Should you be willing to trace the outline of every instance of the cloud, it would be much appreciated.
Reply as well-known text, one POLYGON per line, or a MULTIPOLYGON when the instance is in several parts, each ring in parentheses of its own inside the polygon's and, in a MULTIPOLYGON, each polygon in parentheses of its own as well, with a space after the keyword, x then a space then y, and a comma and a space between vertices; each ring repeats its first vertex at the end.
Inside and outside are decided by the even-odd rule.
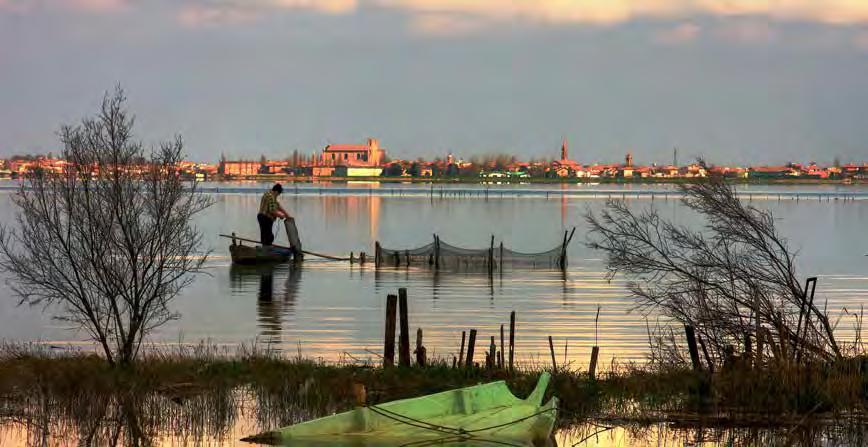
POLYGON ((655 36, 655 40, 660 43, 671 45, 685 44, 694 41, 700 33, 701 29, 700 27, 692 23, 683 23, 671 28, 658 32, 655 36))
POLYGON ((418 14, 410 21, 410 28, 413 32, 424 35, 443 37, 457 37, 478 31, 486 24, 476 19, 460 15, 435 13, 426 13, 424 14, 418 14))
POLYGON ((0 12, 7 11, 21 13, 27 13, 40 10, 61 10, 90 13, 107 13, 116 12, 124 9, 129 5, 127 0, 0 0, 0 12))
POLYGON ((755 16, 775 20, 798 20, 841 24, 868 22, 868 1, 864 0, 647 0, 640 1, 628 0, 368 0, 378 5, 407 10, 412 12, 450 14, 466 14, 490 20, 522 19, 548 23, 581 23, 606 25, 644 18, 661 18, 678 19, 703 15, 724 16, 755 16))
POLYGON ((270 3, 273 3, 276 7, 307 9, 319 12, 333 14, 340 14, 355 11, 358 5, 356 0, 271 0, 270 3))
POLYGON ((244 21, 249 17, 263 17, 278 11, 306 10, 326 14, 350 14, 362 8, 385 8, 407 12, 418 29, 445 29, 508 21, 523 21, 541 24, 568 25, 572 24, 609 25, 644 19, 689 20, 704 16, 735 17, 750 17, 775 21, 798 21, 834 24, 868 24, 868 0, 561 0, 194 0, 154 2, 147 0, 0 0, 0 11, 31 11, 43 9, 61 9, 88 12, 108 12, 120 9, 152 7, 156 4, 172 6, 182 24, 212 23, 244 21))
POLYGON ((763 21, 744 19, 736 19, 736 20, 724 23, 716 30, 715 34, 723 40, 744 44, 764 44, 772 42, 777 36, 775 30, 769 21, 763 21))
POLYGON ((326 14, 343 14, 355 11, 357 4, 357 0, 218 0, 201 0, 191 2, 179 9, 176 16, 179 23, 188 27, 198 27, 225 24, 239 24, 252 22, 260 18, 279 10, 289 10, 294 9, 309 10, 326 14))
POLYGON ((224 24, 237 24, 255 21, 258 16, 254 11, 232 7, 217 7, 198 5, 187 5, 178 12, 177 16, 178 22, 187 27, 194 28, 224 24))

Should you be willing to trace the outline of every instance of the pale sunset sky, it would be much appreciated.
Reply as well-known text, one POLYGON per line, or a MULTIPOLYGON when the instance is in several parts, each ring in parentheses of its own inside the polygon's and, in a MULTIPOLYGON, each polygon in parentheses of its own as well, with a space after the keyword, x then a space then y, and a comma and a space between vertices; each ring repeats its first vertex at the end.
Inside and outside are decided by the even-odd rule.
POLYGON ((137 136, 149 144, 181 133, 191 159, 215 162, 222 152, 231 158, 286 157, 295 149, 308 154, 329 143, 359 143, 377 136, 393 157, 408 158, 505 152, 527 157, 557 157, 562 137, 570 140, 570 157, 582 163, 618 161, 630 150, 637 163, 669 163, 676 145, 683 160, 702 154, 713 163, 755 163, 868 161, 868 0, 56 0, 0 0, 0 157, 16 153, 60 151, 56 130, 94 112, 104 92, 119 83, 125 88, 137 120, 137 136))

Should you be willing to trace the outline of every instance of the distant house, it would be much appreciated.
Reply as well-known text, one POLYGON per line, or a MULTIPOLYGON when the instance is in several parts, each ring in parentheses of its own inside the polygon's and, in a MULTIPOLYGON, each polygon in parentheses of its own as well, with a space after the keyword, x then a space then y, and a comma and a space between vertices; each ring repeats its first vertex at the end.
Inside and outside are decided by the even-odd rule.
POLYGON ((418 165, 417 170, 418 168, 418 176, 423 177, 433 177, 434 173, 434 168, 436 167, 431 164, 426 163, 418 165))
POLYGON ((707 176, 707 171, 705 167, 698 164, 694 163, 687 166, 681 167, 679 171, 680 176, 686 178, 702 178, 707 176))
POLYGON ((828 179, 830 175, 829 170, 821 168, 814 163, 810 163, 810 164, 802 169, 802 176, 807 178, 814 179, 828 179))
POLYGON ((653 171, 651 167, 647 166, 641 166, 633 168, 633 176, 641 178, 647 178, 653 176, 653 171))
POLYGON ((291 172, 291 167, 289 161, 281 160, 283 161, 268 161, 263 164, 260 169, 260 172, 264 174, 286 174, 291 172))
POLYGON ((224 175, 231 176, 250 176, 259 174, 261 163, 257 161, 249 161, 244 160, 240 161, 222 161, 220 167, 224 175))
POLYGON ((868 175, 868 164, 863 163, 862 165, 858 165, 854 163, 851 163, 840 166, 841 175, 845 177, 857 177, 861 176, 868 175))
POLYGON ((797 170, 790 166, 760 166, 758 167, 751 167, 749 171, 749 178, 756 179, 776 179, 796 177, 800 175, 800 171, 797 170))
POLYGON ((656 177, 673 178, 679 176, 679 171, 677 166, 671 165, 668 165, 660 167, 654 169, 654 176, 656 177))

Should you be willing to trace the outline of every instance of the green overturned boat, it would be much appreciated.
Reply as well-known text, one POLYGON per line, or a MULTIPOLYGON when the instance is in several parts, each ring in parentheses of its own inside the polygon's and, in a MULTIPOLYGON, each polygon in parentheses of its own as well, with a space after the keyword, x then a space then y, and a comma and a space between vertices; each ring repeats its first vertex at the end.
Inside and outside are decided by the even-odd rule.
POLYGON ((542 401, 550 379, 549 373, 542 373, 532 394, 526 399, 520 399, 513 395, 504 381, 500 381, 419 397, 364 407, 260 434, 243 440, 249 442, 306 446, 333 446, 460 445, 547 445, 557 417, 557 398, 553 397, 543 406, 542 401))

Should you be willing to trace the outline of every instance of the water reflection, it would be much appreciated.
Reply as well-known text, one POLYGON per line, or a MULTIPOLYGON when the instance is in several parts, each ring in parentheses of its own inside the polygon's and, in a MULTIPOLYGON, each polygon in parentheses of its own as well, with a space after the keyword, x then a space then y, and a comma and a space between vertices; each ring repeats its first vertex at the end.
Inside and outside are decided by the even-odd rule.
POLYGON ((256 303, 257 325, 260 330, 257 340, 272 350, 279 351, 283 341, 284 324, 293 315, 301 283, 302 273, 303 268, 301 264, 286 263, 256 266, 231 265, 230 270, 230 283, 234 291, 245 291, 254 284, 257 284, 256 303), (282 285, 275 290, 275 281, 282 285))
MULTIPOLYGON (((88 445, 113 446, 186 445, 249 445, 239 440, 250 435, 349 409, 352 403, 332 391, 324 393, 321 387, 329 384, 287 381, 280 384, 242 388, 212 387, 190 390, 180 387, 168 387, 150 393, 98 394, 59 396, 34 390, 23 396, 8 397, 0 401, 0 444, 36 446, 88 445)), ((864 446, 868 437, 868 425, 838 419, 827 424, 805 423, 794 426, 734 426, 718 427, 701 424, 654 423, 650 424, 588 420, 558 429, 549 445, 603 447, 628 446, 742 446, 765 445, 810 446, 864 446)))
MULTIPOLYGON (((359 357, 381 349, 385 295, 405 286, 411 295, 411 325, 423 328, 433 355, 457 355, 462 330, 477 328, 480 337, 496 335, 512 310, 518 312, 517 360, 547 359, 549 335, 561 345, 569 338, 568 361, 585 366, 592 346, 600 345, 600 365, 610 365, 613 358, 619 362, 644 361, 648 345, 645 314, 632 311, 634 304, 622 276, 607 282, 604 259, 581 243, 587 228, 581 216, 587 208, 598 212, 608 193, 655 191, 658 199, 628 199, 631 206, 655 206, 673 219, 688 226, 702 224, 675 199, 661 194, 672 187, 656 186, 539 185, 541 194, 520 198, 500 195, 440 196, 402 194, 400 185, 383 185, 397 194, 368 193, 368 185, 352 185, 353 193, 330 191, 285 195, 283 204, 298 217, 299 230, 309 248, 325 253, 344 255, 366 251, 372 260, 374 241, 397 247, 413 247, 429 242, 434 233, 457 245, 471 247, 486 244, 492 235, 518 251, 533 252, 560 244, 564 229, 577 226, 575 239, 568 249, 568 272, 518 270, 498 272, 493 281, 485 274, 408 269, 374 271, 371 265, 306 261, 302 273, 277 265, 270 274, 240 272, 230 266, 225 241, 216 234, 255 235, 259 193, 267 185, 243 184, 252 193, 215 195, 216 203, 197 221, 215 255, 207 264, 212 276, 202 276, 171 304, 183 317, 153 332, 151 339, 159 343, 176 343, 182 334, 186 341, 210 340, 227 345, 249 344, 258 336, 287 351, 295 351, 301 343, 304 354, 336 361, 346 352, 359 357), (597 306, 601 306, 599 325, 594 325, 597 306), (293 274, 305 277, 293 282, 293 274), (598 327, 599 341, 593 339, 598 327)), ((868 200, 846 202, 754 200, 752 205, 775 212, 782 231, 800 252, 799 271, 802 276, 820 276, 817 292, 836 320, 844 309, 856 309, 868 299, 868 256, 864 229, 868 216, 868 200)), ((39 308, 18 307, 10 291, 0 290, 0 338, 21 342, 43 340, 60 344, 80 341, 80 336, 51 321, 51 313, 39 308)), ((844 315, 837 329, 839 340, 853 343, 857 335, 850 315, 844 315)), ((0 223, 15 222, 9 192, 0 194, 0 223)), ((755 192, 782 188, 750 185, 744 187, 755 192)), ((839 187, 803 187, 799 190, 834 191, 839 187)), ((653 313, 647 316, 652 325, 659 317, 653 313)), ((285 235, 278 234, 279 242, 285 242, 285 235)))
POLYGON ((235 430, 249 422, 239 418, 242 408, 237 390, 217 386, 185 396, 180 390, 169 390, 143 395, 132 393, 122 395, 106 394, 95 394, 68 396, 55 396, 35 391, 25 397, 17 396, 4 399, 2 416, 0 420, 0 445, 53 446, 77 445, 90 446, 145 446, 169 444, 234 444, 235 430))

